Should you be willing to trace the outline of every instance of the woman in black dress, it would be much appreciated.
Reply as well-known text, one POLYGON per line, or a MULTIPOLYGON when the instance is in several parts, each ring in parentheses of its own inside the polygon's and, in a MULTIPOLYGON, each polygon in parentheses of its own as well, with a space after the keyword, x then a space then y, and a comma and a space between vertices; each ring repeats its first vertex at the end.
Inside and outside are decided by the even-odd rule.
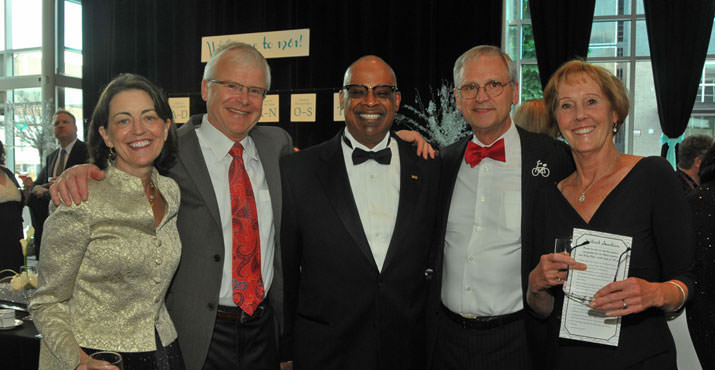
POLYGON ((694 223, 696 235, 695 260, 695 294, 686 309, 688 326, 694 346, 703 369, 715 369, 715 248, 714 244, 715 230, 715 218, 713 214, 715 210, 715 147, 711 147, 706 154, 701 165, 700 175, 701 185, 687 196, 694 212, 694 223))
POLYGON ((23 263, 23 257, 19 241, 23 236, 22 228, 23 222, 22 217, 23 199, 23 193, 19 190, 19 185, 13 173, 5 167, 5 152, 3 143, 0 140, 0 226, 0 265, 0 270, 5 269, 10 269, 18 271, 23 263))
POLYGON ((541 366, 551 369, 676 369, 675 346, 666 322, 665 313, 681 309, 692 289, 692 256, 693 238, 691 224, 691 213, 671 166, 661 157, 641 157, 619 153, 612 139, 627 116, 629 104, 625 88, 620 80, 605 69, 576 59, 563 65, 552 77, 545 90, 546 103, 563 136, 570 145, 576 168, 575 172, 560 182, 544 189, 535 201, 534 230, 524 250, 534 269, 529 274, 526 302, 535 314, 546 320, 547 346, 544 357, 554 362, 541 366), (554 238, 572 235, 574 227, 632 237, 630 264, 626 279, 606 284, 589 299, 569 299, 567 303, 583 304, 610 317, 622 317, 618 345, 614 346, 560 338, 559 333, 564 296, 562 288, 569 267, 582 270, 587 267, 568 255, 553 253, 554 238))

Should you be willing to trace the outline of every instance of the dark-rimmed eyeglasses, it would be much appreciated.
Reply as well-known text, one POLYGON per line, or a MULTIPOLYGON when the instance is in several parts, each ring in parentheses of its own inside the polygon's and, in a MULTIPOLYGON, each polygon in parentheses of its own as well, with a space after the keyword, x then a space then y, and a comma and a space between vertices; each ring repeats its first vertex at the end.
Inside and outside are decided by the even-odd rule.
POLYGON ((479 90, 481 89, 491 98, 495 98, 502 94, 505 86, 511 83, 511 81, 504 82, 496 81, 488 81, 482 86, 476 83, 472 83, 465 85, 461 86, 458 90, 461 97, 465 99, 471 99, 475 98, 478 94, 479 90))
POLYGON ((246 86, 236 82, 210 79, 208 82, 216 84, 222 87, 226 90, 233 95, 238 95, 243 93, 244 89, 248 91, 248 96, 252 98, 259 99, 264 98, 267 92, 265 88, 249 86, 246 86))
POLYGON ((347 91, 349 97, 352 99, 362 99, 368 96, 369 90, 372 90, 374 96, 378 99, 388 100, 393 98, 395 94, 398 90, 397 86, 391 85, 378 85, 371 87, 365 85, 359 84, 349 84, 342 87, 347 91))
MULTIPOLYGON (((594 297, 575 294, 568 292, 567 293, 564 285, 564 293, 567 298, 579 303, 587 305, 594 300, 594 297)), ((616 268, 612 282, 614 282, 617 280, 621 266, 625 256, 631 251, 631 248, 626 248, 619 256, 616 268)), ((582 243, 572 247, 570 255, 574 258, 576 258, 576 248, 589 244, 590 242, 586 241, 582 243)))

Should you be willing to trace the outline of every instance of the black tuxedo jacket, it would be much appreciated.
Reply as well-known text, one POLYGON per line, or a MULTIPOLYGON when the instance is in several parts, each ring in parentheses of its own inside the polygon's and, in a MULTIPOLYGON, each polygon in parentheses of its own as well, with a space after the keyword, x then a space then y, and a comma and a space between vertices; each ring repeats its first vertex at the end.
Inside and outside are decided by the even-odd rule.
MULTIPOLYGON (((49 194, 46 196, 37 196, 30 193, 27 204, 30 210, 32 224, 35 229, 35 242, 36 247, 40 247, 44 221, 48 218, 49 209, 49 194)), ((68 155, 65 167, 66 168, 79 164, 87 163, 89 158, 87 143, 77 139, 68 155)), ((55 164, 58 159, 61 147, 48 154, 46 158, 46 164, 38 174, 34 184, 48 187, 49 178, 53 175, 55 164)))
POLYGON ((378 270, 365 235, 351 189, 341 147, 342 133, 330 140, 282 159, 281 166, 284 205, 281 237, 284 256, 287 346, 294 349, 292 354, 296 369, 413 369, 424 367, 424 304, 426 296, 426 273, 435 223, 439 164, 437 160, 424 160, 417 157, 414 148, 398 139, 400 163, 400 193, 395 227, 382 270, 378 270))
MULTIPOLYGON (((568 148, 563 142, 554 140, 545 135, 532 133, 517 126, 521 144, 522 166, 521 170, 522 202, 521 233, 522 245, 528 245, 528 239, 531 232, 532 221, 525 216, 530 215, 536 190, 544 184, 558 182, 574 171, 573 161, 568 148), (548 168, 548 173, 542 169, 548 168)), ((449 146, 441 151, 442 164, 440 190, 441 204, 438 236, 439 244, 435 250, 434 263, 435 278, 431 281, 429 297, 427 318, 428 326, 428 361, 431 361, 439 329, 436 323, 442 313, 441 306, 441 294, 444 242, 450 205, 457 176, 468 143, 473 137, 469 136, 449 146)), ((522 290, 526 292, 528 281, 530 252, 522 247, 522 290)), ((539 326, 530 332, 537 333, 545 328, 544 323, 530 320, 526 324, 539 326)), ((524 300, 524 308, 528 307, 524 300)))

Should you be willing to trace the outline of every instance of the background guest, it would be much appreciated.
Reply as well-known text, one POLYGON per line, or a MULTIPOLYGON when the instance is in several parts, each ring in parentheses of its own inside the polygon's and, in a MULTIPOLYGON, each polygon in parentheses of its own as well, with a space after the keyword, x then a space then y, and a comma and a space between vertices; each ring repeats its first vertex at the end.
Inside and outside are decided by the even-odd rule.
POLYGON ((544 100, 542 99, 533 99, 524 102, 518 107, 513 117, 513 120, 516 125, 532 132, 545 134, 553 138, 558 138, 559 135, 558 128, 552 121, 545 107, 544 100))
POLYGON ((688 199, 694 211, 694 223, 696 240, 695 249, 695 292, 686 309, 689 330, 697 354, 703 369, 715 369, 715 363, 715 313, 715 248, 713 244, 715 240, 715 218, 713 214, 715 210, 715 147, 711 147, 703 157, 700 167, 699 177, 701 182, 700 186, 688 195, 688 199))
POLYGON ((24 196, 16 179, 13 173, 5 167, 5 150, 2 141, 0 141, 0 225, 3 225, 0 229, 0 270, 5 269, 9 269, 18 270, 23 263, 23 257, 21 247, 19 241, 23 236, 22 228, 23 224, 22 213, 24 196))
POLYGON ((537 220, 532 245, 540 259, 531 261, 534 267, 529 277, 528 305, 538 314, 547 317, 551 337, 544 340, 553 344, 551 357, 554 362, 545 367, 551 369, 677 369, 674 343, 664 313, 681 309, 692 289, 692 252, 693 240, 690 210, 669 164, 661 157, 641 157, 619 153, 612 139, 627 116, 629 104, 625 88, 620 80, 605 69, 577 60, 565 64, 553 75, 545 90, 545 100, 562 134, 571 148, 577 171, 556 184, 547 186, 537 198, 533 218, 537 220), (632 252, 627 279, 610 283, 598 290, 588 305, 610 317, 622 317, 619 343, 616 347, 558 338, 564 294, 561 288, 569 266, 578 269, 587 267, 567 255, 553 253, 554 238, 572 234, 574 228, 582 228, 632 237, 632 252))
POLYGON ((46 157, 45 165, 40 171, 29 196, 27 204, 30 210, 32 224, 35 229, 35 250, 38 255, 43 231, 43 225, 48 215, 48 210, 50 195, 48 191, 50 181, 63 172, 63 170, 77 164, 86 163, 88 159, 88 153, 87 144, 77 138, 77 129, 75 117, 71 112, 60 108, 53 114, 54 135, 61 146, 46 157))
POLYGON ((40 354, 40 369, 92 369, 88 355, 97 350, 110 350, 122 353, 125 369, 183 369, 176 331, 164 303, 164 297, 179 261, 181 246, 176 224, 179 204, 179 188, 175 181, 161 175, 173 165, 176 155, 176 134, 168 101, 158 88, 140 75, 125 74, 117 77, 105 88, 94 111, 89 134, 92 162, 106 172, 104 181, 88 181, 89 196, 86 202, 76 206, 59 205, 46 221, 46 233, 39 266, 39 287, 29 305, 35 324, 43 336, 40 354))
POLYGON ((678 146, 678 160, 676 173, 681 183, 683 189, 686 195, 700 184, 700 178, 699 173, 703 157, 708 149, 713 145, 713 138, 705 135, 693 135, 685 138, 678 146))

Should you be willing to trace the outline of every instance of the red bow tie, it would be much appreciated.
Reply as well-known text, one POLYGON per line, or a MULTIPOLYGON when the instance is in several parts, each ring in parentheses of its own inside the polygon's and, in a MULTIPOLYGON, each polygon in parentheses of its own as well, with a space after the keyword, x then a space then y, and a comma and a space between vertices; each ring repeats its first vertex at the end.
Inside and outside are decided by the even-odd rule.
POLYGON ((472 168, 479 164, 484 158, 488 157, 498 161, 505 162, 505 157, 504 140, 503 138, 488 147, 483 147, 471 141, 468 144, 465 154, 465 160, 472 168))

